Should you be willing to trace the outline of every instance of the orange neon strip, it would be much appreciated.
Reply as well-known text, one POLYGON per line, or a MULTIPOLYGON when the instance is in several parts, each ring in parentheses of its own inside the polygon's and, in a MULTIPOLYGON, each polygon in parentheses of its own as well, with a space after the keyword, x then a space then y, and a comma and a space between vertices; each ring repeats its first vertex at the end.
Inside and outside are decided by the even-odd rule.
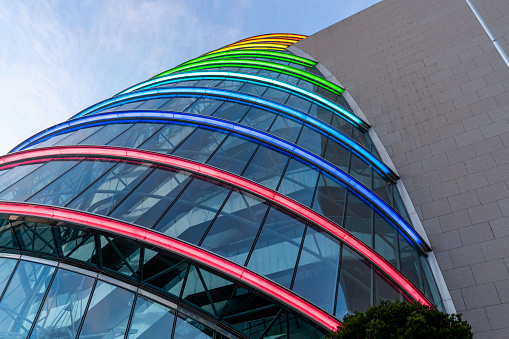
POLYGON ((288 47, 286 45, 272 44, 253 44, 249 45, 237 46, 224 47, 205 54, 209 54, 214 53, 230 50, 239 49, 259 49, 280 50, 284 50, 288 47))

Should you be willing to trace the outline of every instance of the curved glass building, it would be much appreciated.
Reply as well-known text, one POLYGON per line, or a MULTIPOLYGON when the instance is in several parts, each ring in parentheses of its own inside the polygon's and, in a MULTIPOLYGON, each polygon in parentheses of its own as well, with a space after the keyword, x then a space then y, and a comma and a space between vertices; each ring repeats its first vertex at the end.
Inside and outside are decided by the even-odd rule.
POLYGON ((427 260, 428 245, 413 228, 395 184, 399 177, 382 161, 369 136, 370 125, 354 114, 336 80, 326 77, 318 70, 316 61, 292 54, 287 47, 305 37, 293 34, 271 34, 244 39, 177 66, 78 113, 70 119, 28 138, 0 160, 0 266, 0 337, 11 338, 266 338, 320 338, 340 325, 345 313, 364 310, 381 299, 416 300, 442 309, 442 302, 427 260))

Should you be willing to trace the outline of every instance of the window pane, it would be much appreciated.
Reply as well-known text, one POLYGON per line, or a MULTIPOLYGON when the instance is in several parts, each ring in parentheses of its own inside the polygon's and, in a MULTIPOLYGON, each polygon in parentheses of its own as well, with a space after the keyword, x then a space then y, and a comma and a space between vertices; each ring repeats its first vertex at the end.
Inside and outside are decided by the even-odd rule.
POLYGON ((186 110, 187 112, 209 116, 216 111, 216 109, 224 102, 221 100, 204 98, 200 98, 186 110))
POLYGON ((215 118, 222 119, 235 122, 239 121, 245 114, 250 107, 250 106, 245 105, 234 102, 226 102, 214 112, 213 117, 215 118))
POLYGON ((129 148, 136 148, 146 140, 150 137, 163 126, 162 124, 146 123, 137 123, 131 128, 126 131, 107 144, 110 146, 119 146, 129 148))
POLYGON ((318 169, 300 161, 292 158, 285 172, 284 177, 277 191, 307 206, 310 206, 317 181, 319 173, 318 169))
POLYGON ((248 82, 247 82, 237 91, 242 92, 256 96, 260 96, 264 93, 267 88, 267 86, 265 85, 261 85, 248 82))
POLYGON ((178 238, 192 243, 197 244, 200 240, 230 191, 229 187, 201 178, 195 178, 161 220, 155 227, 155 230, 166 234, 172 237, 178 238))
POLYGON ((128 339, 149 339, 160 338, 165 336, 169 338, 173 327, 174 319, 174 313, 169 309, 159 304, 146 299, 142 297, 137 297, 136 304, 128 335, 128 339))
MULTIPOLYGON (((75 165, 80 161, 65 161, 60 160, 58 161, 52 161, 45 164, 36 170, 26 176, 11 186, 0 194, 0 200, 24 201, 33 195, 75 165)), ((6 175, 12 174, 10 172, 6 175)))
POLYGON ((247 267, 289 289, 296 264, 298 254, 305 226, 305 222, 273 206, 268 214, 249 261, 247 267))
POLYGON ((146 141, 138 147, 141 149, 167 154, 172 152, 176 146, 178 146, 191 132, 195 130, 196 126, 194 125, 186 125, 174 123, 173 122, 167 124, 146 141))
POLYGON ((277 116, 278 113, 254 107, 252 107, 244 117, 241 121, 241 124, 263 131, 267 131, 270 126, 277 116))
POLYGON ((333 311, 340 254, 340 242, 327 234, 312 227, 308 226, 305 237, 292 290, 299 295, 315 304, 331 314, 333 311))
POLYGON ((156 110, 171 99, 167 98, 160 98, 158 99, 151 99, 146 101, 140 105, 136 107, 136 110, 156 110))
POLYGON ((330 124, 333 114, 332 112, 325 108, 320 105, 313 103, 310 108, 308 112, 309 115, 314 117, 328 124, 330 124))
POLYGON ((144 284, 148 284, 174 296, 175 298, 179 298, 186 272, 188 267, 188 263, 180 258, 175 257, 167 253, 161 253, 148 249, 144 249, 144 260, 142 281, 144 284))
POLYGON ((249 164, 243 175, 246 178, 259 183, 270 189, 275 190, 280 180, 283 171, 289 158, 287 154, 274 150, 268 146, 261 145, 256 152, 249 164))
POLYGON ((105 145, 120 134, 129 128, 134 124, 111 124, 106 126, 94 134, 80 142, 79 145, 105 145))
POLYGON ((176 97, 171 100, 158 109, 160 110, 182 112, 187 111, 185 110, 199 98, 196 97, 176 97))
POLYGON ((301 97, 294 94, 291 94, 286 103, 286 105, 287 105, 301 111, 305 113, 307 113, 311 105, 311 101, 305 99, 301 97))
POLYGON ((59 269, 56 274, 31 335, 30 338, 47 338, 60 339, 75 338, 91 293, 94 282, 93 278, 70 271, 59 269))
POLYGON ((195 132, 186 139, 172 154, 181 157, 198 162, 205 162, 216 149, 227 135, 226 133, 201 127, 195 130, 195 132))
POLYGON ((235 174, 240 175, 246 166, 249 160, 258 146, 258 143, 244 137, 232 134, 230 134, 207 163, 207 164, 235 174))
POLYGON ((380 300, 403 300, 403 295, 401 291, 388 279, 381 273, 377 270, 375 270, 375 296, 374 300, 376 304, 380 304, 380 300))
POLYGON ((19 165, 13 168, 6 170, 3 175, 0 176, 0 191, 2 191, 13 184, 21 178, 23 178, 40 167, 46 163, 42 162, 40 163, 23 165, 19 165))
POLYGON ((67 207, 96 214, 107 215, 134 187, 149 174, 152 168, 144 165, 128 163, 119 163, 96 182, 82 193, 74 200, 69 203, 67 207))
POLYGON ((39 143, 32 145, 29 147, 23 148, 26 149, 30 149, 39 148, 48 147, 53 145, 59 141, 69 136, 71 132, 69 133, 65 133, 57 135, 52 136, 45 140, 39 143))
POLYGON ((228 199, 217 218, 212 225, 201 246, 213 252, 229 259, 241 265, 243 265, 252 246, 254 238, 259 229, 268 207, 266 202, 250 194, 240 191, 234 190, 228 199))
POLYGON ((302 123, 292 119, 286 117, 282 115, 279 115, 269 130, 270 134, 274 135, 294 143, 296 140, 302 127, 302 123))
POLYGON ((149 228, 152 228, 157 221, 187 184, 190 179, 189 173, 167 169, 158 168, 150 174, 148 178, 113 211, 110 216, 114 218, 133 223, 149 228))
POLYGON ((399 265, 398 234, 399 232, 392 223, 387 220, 384 216, 378 213, 374 213, 375 229, 374 233, 375 237, 375 243, 374 247, 375 251, 379 254, 395 267, 399 269, 399 265))
POLYGON ((41 303, 55 268, 54 267, 26 261, 20 261, 0 303, 0 329, 1 333, 9 333, 9 338, 25 338, 39 309, 41 303))
POLYGON ((337 114, 333 114, 331 123, 330 123, 332 127, 333 127, 350 137, 352 136, 352 133, 353 125, 342 118, 337 114))
POLYGON ((134 293, 123 289, 102 281, 98 281, 93 293, 92 299, 88 308, 79 338, 112 338, 124 338, 131 309, 134 299, 134 293))
POLYGON ((338 225, 343 227, 343 216, 346 200, 347 188, 337 180, 322 172, 319 180, 312 207, 315 211, 330 219, 338 225))
POLYGON ((230 80, 226 79, 224 80, 216 86, 216 88, 221 89, 229 90, 231 91, 235 91, 239 89, 244 83, 243 81, 230 80))
POLYGON ((329 138, 329 142, 327 144, 323 157, 325 159, 346 173, 349 173, 349 167, 351 152, 351 150, 346 148, 342 145, 331 138, 329 138))
POLYGON ((3 292, 12 273, 18 261, 14 259, 2 258, 0 258, 0 294, 3 293, 3 292))
POLYGON ((347 210, 344 227, 356 237, 368 246, 373 247, 372 234, 372 219, 373 207, 370 205, 350 190, 348 194, 347 210))
POLYGON ((319 132, 315 129, 307 125, 304 125, 298 139, 297 144, 301 147, 319 156, 321 155, 326 146, 328 138, 324 135, 319 132))
POLYGON ((98 126, 83 128, 78 130, 73 133, 68 134, 67 137, 54 144, 55 146, 62 145, 74 145, 79 143, 86 138, 90 136, 96 132, 104 128, 104 125, 100 125, 98 126))
POLYGON ((311 321, 307 320, 288 309, 287 311, 280 315, 263 338, 276 338, 319 339, 324 338, 327 334, 319 331, 311 321))
POLYGON ((399 231, 399 241, 401 264, 401 272, 415 285, 420 289, 424 291, 419 256, 419 251, 403 233, 399 231))
POLYGON ((141 249, 139 244, 131 240, 120 237, 116 238, 104 235, 97 235, 99 241, 101 254, 100 258, 102 267, 132 279, 138 283, 140 271, 140 261, 141 249))
POLYGON ((44 204, 56 206, 65 206, 68 202, 79 194, 89 185, 111 168, 116 163, 112 161, 94 160, 85 160, 76 166, 49 185, 45 187, 27 201, 34 203, 44 204))
POLYGON ((191 338, 202 339, 213 338, 214 332, 212 329, 190 318, 181 318, 179 315, 176 322, 173 339, 186 339, 191 338))
POLYGON ((82 227, 72 227, 72 223, 64 227, 54 227, 55 233, 58 239, 57 244, 59 244, 61 248, 61 252, 65 258, 72 259, 91 264, 97 266, 98 262, 95 246, 95 238, 93 234, 82 230, 82 227))
POLYGON ((21 249, 25 250, 57 255, 57 253, 52 234, 51 228, 48 224, 24 221, 12 221, 11 224, 21 249))
POLYGON ((196 82, 195 87, 215 87, 223 80, 221 79, 205 79, 201 80, 197 83, 196 82))
POLYGON ((264 97, 270 100, 278 102, 284 104, 288 98, 290 94, 290 93, 274 88, 270 87, 272 88, 267 89, 263 96, 264 97))

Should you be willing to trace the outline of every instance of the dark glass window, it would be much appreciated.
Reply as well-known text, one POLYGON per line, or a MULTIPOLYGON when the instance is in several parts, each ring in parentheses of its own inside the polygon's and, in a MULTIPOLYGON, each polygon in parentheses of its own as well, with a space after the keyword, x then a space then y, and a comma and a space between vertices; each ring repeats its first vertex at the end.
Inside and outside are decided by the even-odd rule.
POLYGON ((172 154, 181 157, 198 162, 205 162, 216 149, 227 135, 227 133, 202 127, 195 130, 193 134, 182 143, 178 147, 172 154))
POLYGON ((157 98, 159 99, 154 99, 148 100, 136 107, 136 110, 156 110, 162 106, 164 104, 170 100, 169 98, 157 98))
POLYGON ((134 124, 109 124, 95 133, 91 135, 87 138, 78 143, 81 145, 105 145, 120 134, 132 126, 134 124))
POLYGON ((321 155, 326 146, 328 138, 317 130, 305 124, 303 127, 298 139, 297 144, 301 147, 319 156, 321 155))
POLYGON ((292 119, 286 117, 281 115, 280 114, 270 128, 269 133, 294 143, 296 140, 302 127, 302 123, 292 119))
POLYGON ((330 313, 334 312, 333 311, 340 254, 340 245, 339 241, 310 225, 309 224, 306 232, 302 250, 299 259, 298 267, 296 273, 292 289, 294 292, 330 313))
POLYGON ((271 189, 275 190, 280 180, 283 171, 289 158, 290 157, 286 154, 275 150, 269 147, 261 145, 256 152, 253 158, 243 174, 244 177, 259 183, 271 189))
POLYGON ((97 266, 98 263, 95 245, 95 238, 92 233, 83 231, 81 227, 74 227, 71 225, 67 225, 64 227, 54 227, 55 236, 60 247, 60 251, 65 258, 72 259, 97 266))
POLYGON ((158 338, 165 336, 169 338, 173 328, 174 318, 175 317, 173 311, 157 303, 151 301, 142 297, 137 297, 136 303, 127 338, 130 339, 149 339, 158 338))
POLYGON ((174 149, 177 146, 193 131, 195 130, 196 126, 194 125, 186 125, 174 123, 167 124, 146 141, 138 147, 141 149, 163 153, 171 153, 174 149))
POLYGON ((332 117, 331 126, 335 128, 343 133, 348 136, 352 136, 352 129, 354 129, 351 123, 348 122, 342 118, 337 114, 333 114, 332 117))
POLYGON ((182 112, 187 111, 186 109, 197 100, 197 97, 174 97, 174 98, 159 108, 159 110, 167 111, 171 111, 182 112))
POLYGON ((117 111, 132 110, 136 108, 142 104, 146 102, 145 101, 141 101, 137 100, 139 101, 135 101, 119 105, 120 106, 113 107, 112 111, 117 111))
POLYGON ((123 162, 118 164, 110 170, 94 184, 88 188, 75 199, 70 202, 66 207, 97 214, 106 215, 142 180, 148 175, 152 168, 142 165, 123 162))
POLYGON ((250 194, 240 191, 234 190, 226 202, 220 213, 212 225, 201 246, 233 261, 243 265, 252 246, 255 237, 259 229, 268 207, 266 202, 250 194))
POLYGON ((226 79, 224 80, 216 86, 216 88, 221 89, 223 89, 233 91, 237 91, 244 83, 243 81, 231 80, 226 79))
POLYGON ((3 293, 3 292, 12 273, 17 264, 17 260, 5 258, 0 258, 0 294, 3 293))
POLYGON ((214 112, 213 117, 215 118, 222 119, 235 122, 239 121, 245 114, 250 107, 250 106, 245 105, 234 102, 226 102, 214 112))
POLYGON ((102 281, 98 281, 93 293, 91 301, 83 323, 79 338, 120 338, 124 337, 127 327, 128 320, 134 300, 134 293, 102 281))
POLYGON ((363 160, 353 154, 352 153, 351 161, 350 174, 359 181, 365 186, 370 189, 372 188, 372 178, 373 170, 370 164, 367 163, 363 160))
POLYGON ((95 133, 105 127, 104 125, 100 125, 98 126, 91 127, 85 128, 83 128, 71 133, 67 134, 67 137, 55 143, 54 146, 65 145, 75 145, 79 143, 86 138, 87 138, 95 133))
POLYGON ((206 164, 217 167, 235 174, 240 175, 251 157, 258 146, 258 143, 244 137, 230 134, 206 164))
POLYGON ((215 99, 201 98, 200 98, 189 107, 186 111, 190 113, 198 114, 208 116, 212 115, 216 110, 223 102, 223 101, 215 99))
POLYGON ((403 300, 403 295, 401 291, 387 278, 381 273, 375 269, 374 282, 374 291, 375 295, 374 300, 376 304, 380 304, 380 300, 403 300))
POLYGON ((272 87, 267 89, 263 96, 265 98, 274 101, 284 104, 290 95, 290 93, 272 87))
POLYGON ((156 132, 163 127, 163 124, 145 123, 139 122, 129 129, 108 143, 109 146, 117 146, 129 148, 136 148, 156 132))
POLYGON ((399 231, 399 248, 401 264, 401 271, 405 277, 409 279, 412 283, 422 290, 423 290, 422 276, 421 267, 419 259, 419 251, 403 233, 399 231))
POLYGON ((186 317, 183 318, 180 316, 178 316, 176 322, 173 339, 186 339, 191 338, 202 339, 213 338, 214 332, 212 329, 200 323, 193 319, 186 317))
POLYGON ((374 247, 375 251, 379 254, 395 267, 399 269, 398 231, 393 224, 388 221, 385 216, 375 212, 374 217, 375 226, 374 235, 374 240, 375 242, 374 247))
POLYGON ((310 206, 313 198, 313 195, 318 178, 319 172, 316 168, 300 161, 292 158, 286 170, 282 181, 278 189, 279 192, 307 206, 310 206))
POLYGON ((54 243, 51 229, 49 225, 42 223, 23 221, 12 221, 11 224, 13 230, 16 236, 20 248, 24 250, 57 255, 57 251, 54 243))
POLYGON ((29 147, 23 148, 26 149, 30 149, 48 147, 53 145, 63 139, 69 136, 72 132, 68 133, 64 133, 57 135, 50 136, 49 138, 39 143, 34 144, 29 147))
POLYGON ((319 331, 313 323, 299 316, 294 312, 287 308, 287 311, 281 314, 264 336, 264 338, 277 338, 318 339, 322 338, 328 334, 319 331))
POLYGON ((351 155, 351 151, 332 139, 329 139, 324 153, 323 158, 327 160, 333 164, 346 173, 350 172, 349 171, 350 159, 351 155))
POLYGON ((201 178, 195 178, 179 197, 169 210, 155 227, 155 230, 162 232, 172 237, 181 239, 196 244, 200 241, 205 232, 230 191, 229 187, 201 178))
POLYGON ((266 89, 267 89, 267 85, 261 85, 248 82, 247 81, 239 90, 239 92, 242 92, 256 96, 262 96, 266 89))
POLYGON ((144 284, 148 284, 168 293, 176 298, 180 296, 183 281, 188 267, 188 263, 180 258, 169 255, 171 254, 157 252, 149 249, 144 249, 144 260, 142 281, 144 284))
POLYGON ((0 303, 0 329, 1 333, 8 333, 10 338, 26 338, 33 322, 36 316, 55 269, 54 267, 26 261, 20 261, 17 267, 0 303))
POLYGON ((141 250, 139 243, 133 241, 125 238, 106 236, 108 235, 98 235, 98 243, 100 246, 100 265, 104 268, 137 281, 139 280, 139 270, 141 250))
POLYGON ((337 180, 322 172, 319 179, 312 207, 315 211, 330 219, 338 225, 343 226, 343 216, 346 200, 347 188, 337 180))
POLYGON ((277 116, 277 113, 273 112, 254 107, 252 107, 247 113, 241 121, 241 124, 263 131, 267 131, 270 126, 277 116))
POLYGON ((368 246, 373 247, 372 234, 373 207, 370 205, 351 191, 349 191, 348 196, 346 215, 344 227, 351 233, 368 246))
POLYGON ((79 326, 88 302, 94 282, 93 278, 80 274, 61 269, 59 269, 56 274, 40 312, 32 332, 30 338, 49 338, 60 339, 75 338, 78 333, 79 326))
POLYGON ((253 251, 249 259, 247 267, 289 289, 296 264, 298 254, 305 226, 305 222, 276 207, 272 207, 267 216, 253 251))
POLYGON ((125 221, 130 223, 134 223, 151 229, 157 221, 187 184, 190 178, 188 173, 166 169, 158 168, 148 176, 146 180, 117 207, 110 215, 111 217, 125 221))
POLYGON ((45 164, 43 161, 39 163, 31 164, 19 165, 13 168, 8 169, 3 172, 3 175, 0 176, 0 191, 4 191, 7 188, 28 175, 32 172, 36 170, 40 167, 45 164))
POLYGON ((214 88, 224 79, 203 79, 196 83, 194 87, 208 87, 212 88, 213 86, 214 88))
POLYGON ((305 99, 301 97, 294 94, 291 94, 286 103, 286 105, 287 105, 301 111, 305 113, 307 113, 311 105, 311 101, 305 99))
POLYGON ((320 105, 313 103, 310 108, 308 112, 309 115, 314 117, 326 123, 330 124, 332 117, 334 114, 332 112, 325 108, 320 105))

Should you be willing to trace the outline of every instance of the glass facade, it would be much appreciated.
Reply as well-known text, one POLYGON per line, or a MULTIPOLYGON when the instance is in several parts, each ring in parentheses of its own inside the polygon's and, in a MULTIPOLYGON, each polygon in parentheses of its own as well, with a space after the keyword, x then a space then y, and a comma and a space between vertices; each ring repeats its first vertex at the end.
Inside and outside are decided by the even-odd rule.
POLYGON ((316 62, 293 55, 284 49, 304 36, 284 35, 248 38, 175 67, 75 115, 70 120, 42 132, 19 145, 0 167, 0 235, 0 267, 0 332, 10 338, 186 338, 261 337, 321 338, 332 329, 330 322, 311 317, 305 309, 311 307, 338 324, 348 312, 361 311, 382 299, 417 300, 442 308, 442 303, 426 257, 427 246, 414 229, 396 188, 397 176, 384 164, 368 134, 369 125, 356 117, 342 95, 343 89, 328 80, 316 69, 316 62), (80 222, 80 215, 94 216, 129 225, 129 233, 80 222), (151 234, 167 241, 172 246, 148 241, 151 234), (182 248, 201 250, 202 256, 191 257, 182 248), (325 220, 343 233, 333 232, 317 220, 325 220), (46 208, 58 211, 49 216, 40 214, 46 208), (295 303, 281 297, 285 293, 297 298, 295 303), (225 174, 217 176, 203 174, 202 170, 225 174), (9 212, 9 205, 22 209, 9 212), (281 295, 267 286, 277 286, 281 295), (172 159, 172 166, 160 159, 172 159), (249 275, 261 283, 245 278, 249 275), (232 273, 240 270, 247 275, 232 273))

